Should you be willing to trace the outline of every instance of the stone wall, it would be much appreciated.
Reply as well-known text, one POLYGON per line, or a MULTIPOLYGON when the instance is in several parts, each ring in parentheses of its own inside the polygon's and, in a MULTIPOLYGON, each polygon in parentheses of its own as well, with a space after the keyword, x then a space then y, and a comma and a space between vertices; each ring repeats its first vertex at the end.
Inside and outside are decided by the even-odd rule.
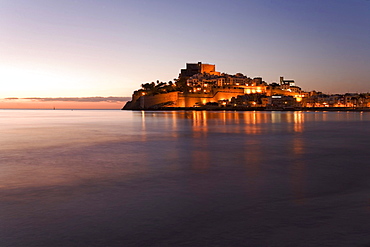
POLYGON ((223 87, 225 88, 219 88, 213 91, 213 93, 186 94, 178 92, 173 92, 164 94, 160 94, 152 96, 143 96, 139 98, 140 106, 143 109, 155 106, 183 107, 192 107, 196 106, 203 105, 210 102, 217 102, 221 100, 229 100, 233 97, 238 97, 236 96, 245 94, 245 88, 223 87))
POLYGON ((181 107, 193 107, 199 105, 203 105, 209 102, 217 102, 221 100, 225 100, 225 99, 229 100, 233 97, 237 97, 238 95, 242 95, 244 94, 244 90, 243 88, 233 89, 235 88, 232 88, 228 89, 219 89, 212 94, 179 94, 178 106, 181 107))
POLYGON ((178 96, 179 92, 172 92, 168 93, 149 96, 143 96, 139 98, 140 104, 140 108, 144 109, 155 106, 164 106, 179 107, 178 104, 178 96))

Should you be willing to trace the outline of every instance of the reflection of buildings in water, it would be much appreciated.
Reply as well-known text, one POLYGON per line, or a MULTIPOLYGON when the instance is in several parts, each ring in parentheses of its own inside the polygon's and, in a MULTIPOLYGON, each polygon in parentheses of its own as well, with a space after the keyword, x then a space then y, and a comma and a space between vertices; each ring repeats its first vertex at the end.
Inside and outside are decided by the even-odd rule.
POLYGON ((294 114, 291 113, 293 112, 287 112, 287 113, 283 115, 284 117, 285 122, 284 120, 284 122, 293 123, 294 121, 294 114))
POLYGON ((171 136, 174 138, 178 138, 178 131, 177 120, 178 120, 176 116, 177 115, 173 113, 175 112, 170 112, 169 116, 167 117, 169 118, 168 121, 169 124, 168 129, 169 129, 173 130, 171 132, 171 136))
POLYGON ((257 134, 261 133, 261 126, 258 124, 260 124, 267 120, 265 119, 264 118, 265 114, 258 112, 255 111, 251 112, 244 112, 243 116, 244 122, 246 125, 243 126, 243 132, 247 134, 257 134))
POLYGON ((257 123, 266 123, 270 122, 269 113, 264 113, 258 112, 256 115, 257 123))
POLYGON ((327 120, 328 122, 328 112, 326 111, 325 110, 322 114, 322 121, 326 122, 327 120))
POLYGON ((173 130, 177 130, 177 122, 176 113, 175 115, 172 111, 171 117, 172 115, 172 124, 173 130))
POLYGON ((207 126, 207 122, 210 120, 218 124, 224 124, 224 125, 228 123, 239 124, 243 123, 248 124, 253 124, 266 123, 270 121, 269 116, 268 118, 268 113, 263 113, 255 111, 239 112, 231 112, 225 111, 219 112, 197 111, 191 111, 193 112, 188 112, 183 115, 183 117, 193 119, 193 126, 207 126))
POLYGON ((271 112, 271 117, 270 122, 274 124, 279 123, 289 123, 286 127, 289 131, 298 132, 303 132, 303 126, 305 118, 305 114, 303 112, 299 111, 296 111, 292 112, 271 112))
POLYGON ((229 113, 226 115, 224 115, 225 119, 224 120, 224 126, 225 124, 224 132, 227 133, 237 133, 256 134, 261 133, 261 126, 259 126, 259 124, 265 122, 266 120, 265 114, 258 112, 252 111, 254 112, 237 112, 229 113), (231 123, 228 126, 227 123, 231 123))
POLYGON ((145 130, 146 126, 145 125, 145 111, 141 111, 141 118, 142 126, 142 130, 145 130))
POLYGON ((239 124, 240 122, 240 117, 239 119, 240 114, 236 112, 234 112, 233 117, 234 122, 235 124, 239 124))
POLYGON ((294 198, 294 202, 298 204, 304 204, 305 202, 304 184, 305 174, 305 164, 303 160, 304 149, 304 145, 303 140, 302 138, 297 137, 293 139, 292 148, 293 159, 291 169, 291 180, 292 190, 294 198))
MULTIPOLYGON (((212 121, 212 126, 223 126, 223 132, 254 134, 260 134, 263 130, 261 123, 292 123, 286 126, 287 128, 291 128, 291 131, 298 132, 303 132, 304 123, 306 115, 302 112, 298 111, 294 112, 263 112, 255 111, 233 112, 224 111, 220 112, 199 111, 183 112, 164 112, 152 113, 142 111, 142 129, 144 130, 148 127, 145 119, 150 113, 150 117, 156 117, 160 116, 166 121, 162 122, 164 128, 168 129, 177 130, 178 126, 177 126, 179 119, 187 118, 192 120, 192 125, 193 131, 200 131, 205 132, 209 131, 208 125, 209 121, 212 121)), ((279 125, 276 126, 272 125, 272 130, 278 130, 283 126, 279 125)))
POLYGON ((207 112, 203 111, 193 111, 192 114, 193 127, 193 131, 201 131, 206 132, 207 130, 207 125, 208 117, 207 112))
POLYGON ((275 111, 271 112, 271 123, 279 123, 281 122, 281 118, 282 114, 279 112, 273 112, 275 111))
POLYGON ((141 141, 145 142, 146 140, 147 142, 146 124, 146 113, 145 111, 141 111, 141 132, 140 130, 141 137, 141 141))
POLYGON ((295 112, 294 113, 294 131, 297 132, 303 132, 303 125, 304 119, 304 115, 301 111, 297 111, 295 112))
MULTIPOLYGON (((225 112, 221 113, 222 121, 217 123, 224 125, 223 131, 226 133, 239 133, 256 134, 261 133, 262 129, 259 124, 269 122, 268 114, 254 111, 249 111, 245 112, 225 112)), ((218 114, 212 117, 219 120, 220 115, 218 114)))
POLYGON ((266 116, 268 115, 265 113, 254 111, 248 111, 250 112, 245 112, 241 113, 243 117, 244 123, 254 125, 264 123, 266 123, 268 120, 266 116))
POLYGON ((258 123, 259 117, 257 117, 257 114, 254 110, 253 112, 246 112, 243 114, 244 122, 244 123, 253 125, 258 123))
POLYGON ((177 130, 177 126, 178 114, 175 113, 177 112, 165 112, 167 111, 163 112, 165 120, 165 122, 163 126, 164 129, 169 130, 173 130, 170 132, 172 137, 176 138, 178 137, 177 130))

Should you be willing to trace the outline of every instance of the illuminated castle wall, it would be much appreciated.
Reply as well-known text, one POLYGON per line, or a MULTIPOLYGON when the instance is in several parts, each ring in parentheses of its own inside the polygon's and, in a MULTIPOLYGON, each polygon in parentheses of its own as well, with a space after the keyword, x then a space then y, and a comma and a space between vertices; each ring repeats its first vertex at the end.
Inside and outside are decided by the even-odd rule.
POLYGON ((253 92, 258 93, 254 91, 258 89, 260 93, 266 93, 266 87, 252 87, 254 86, 247 87, 218 87, 213 90, 212 93, 192 93, 172 92, 168 93, 149 96, 141 96, 137 97, 141 109, 142 108, 146 108, 154 106, 154 105, 166 107, 191 107, 203 105, 210 102, 217 102, 225 100, 229 100, 233 97, 237 97, 239 95, 248 94, 253 92))

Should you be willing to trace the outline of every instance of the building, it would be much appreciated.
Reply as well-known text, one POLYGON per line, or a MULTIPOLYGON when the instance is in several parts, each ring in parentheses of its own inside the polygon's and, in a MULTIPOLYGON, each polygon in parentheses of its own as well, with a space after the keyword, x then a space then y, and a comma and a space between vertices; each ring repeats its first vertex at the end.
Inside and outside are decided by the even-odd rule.
POLYGON ((204 64, 201 62, 197 62, 199 63, 187 63, 186 65, 186 69, 181 69, 179 77, 182 78, 190 77, 196 74, 201 74, 206 73, 212 75, 220 75, 220 72, 217 72, 215 66, 216 65, 208 64, 204 64))
POLYGON ((294 80, 284 80, 284 77, 280 77, 280 88, 283 90, 296 93, 300 93, 301 92, 301 88, 296 86, 294 80))

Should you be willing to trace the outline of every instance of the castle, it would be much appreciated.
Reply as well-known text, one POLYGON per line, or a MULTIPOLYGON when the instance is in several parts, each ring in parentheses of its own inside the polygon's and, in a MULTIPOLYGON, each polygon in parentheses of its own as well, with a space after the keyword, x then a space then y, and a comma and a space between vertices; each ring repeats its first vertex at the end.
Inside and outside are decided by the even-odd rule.
MULTIPOLYGON (((127 102, 123 109, 158 109, 169 108, 217 107, 270 108, 280 109, 299 107, 319 107, 336 106, 353 107, 356 103, 340 105, 341 99, 335 98, 333 105, 326 104, 317 100, 322 98, 322 93, 302 91, 300 87, 296 86, 294 80, 285 80, 284 77, 280 77, 280 82, 268 84, 259 77, 254 78, 250 78, 240 73, 233 75, 217 72, 214 64, 196 63, 187 63, 185 69, 181 69, 179 76, 175 81, 165 82, 149 83, 141 84, 142 88, 134 92, 131 101, 127 102)), ((361 102, 365 102, 367 108, 368 94, 361 102)), ((361 100, 357 99, 356 102, 361 100)))

